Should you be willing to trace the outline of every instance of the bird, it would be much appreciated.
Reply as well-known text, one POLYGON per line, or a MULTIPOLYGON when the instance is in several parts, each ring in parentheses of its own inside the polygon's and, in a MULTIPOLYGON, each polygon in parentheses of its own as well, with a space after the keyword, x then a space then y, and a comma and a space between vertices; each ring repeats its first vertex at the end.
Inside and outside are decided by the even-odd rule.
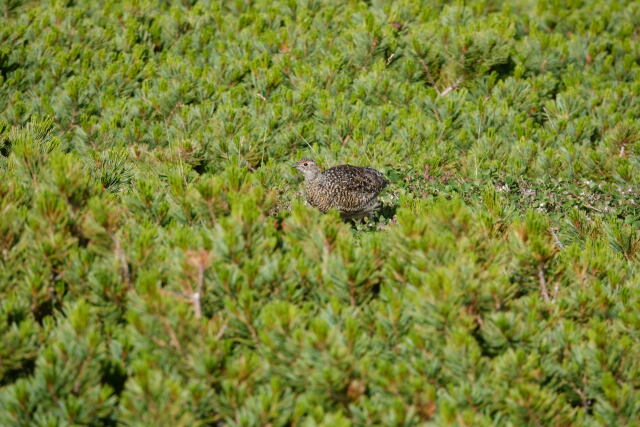
POLYGON ((313 159, 303 158, 292 166, 304 175, 304 187, 307 203, 325 213, 331 209, 337 209, 344 220, 360 220, 375 210, 381 205, 377 197, 389 183, 382 173, 372 168, 355 166, 346 164, 335 166, 323 171, 313 159))

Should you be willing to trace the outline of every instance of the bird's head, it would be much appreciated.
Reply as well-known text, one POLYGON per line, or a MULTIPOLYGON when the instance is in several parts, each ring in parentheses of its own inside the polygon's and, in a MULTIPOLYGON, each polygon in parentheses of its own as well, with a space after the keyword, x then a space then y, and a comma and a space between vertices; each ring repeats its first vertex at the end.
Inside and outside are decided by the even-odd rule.
POLYGON ((306 179, 313 179, 321 173, 320 168, 314 160, 308 158, 304 158, 294 164, 293 167, 303 173, 306 179))

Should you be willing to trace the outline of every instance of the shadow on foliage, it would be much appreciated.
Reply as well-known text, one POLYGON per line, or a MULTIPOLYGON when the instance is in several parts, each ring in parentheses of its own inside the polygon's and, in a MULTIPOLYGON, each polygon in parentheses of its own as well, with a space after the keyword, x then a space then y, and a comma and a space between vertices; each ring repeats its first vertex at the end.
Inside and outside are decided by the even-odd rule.
POLYGON ((494 65, 489 69, 488 73, 495 72, 497 73, 499 79, 503 80, 513 75, 516 65, 511 56, 509 56, 505 62, 499 63, 494 65))
POLYGON ((383 229, 385 225, 389 224, 394 222, 397 209, 397 205, 384 205, 370 217, 366 219, 343 219, 343 222, 350 224, 353 229, 355 230, 367 232, 375 231, 379 231, 383 229))
POLYGON ((35 370, 35 363, 36 359, 35 358, 31 358, 23 360, 21 364, 15 367, 4 372, 0 377, 0 388, 13 383, 19 379, 31 376, 35 370))

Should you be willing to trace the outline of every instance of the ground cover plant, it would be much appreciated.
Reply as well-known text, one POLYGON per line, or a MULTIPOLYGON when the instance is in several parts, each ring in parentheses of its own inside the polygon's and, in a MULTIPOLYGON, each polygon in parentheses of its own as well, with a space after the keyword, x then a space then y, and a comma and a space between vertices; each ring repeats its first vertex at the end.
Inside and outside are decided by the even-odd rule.
POLYGON ((639 165, 640 135, 640 1, 471 0, 463 1, 175 1, 1 0, 0 9, 0 425, 463 425, 631 425, 640 419, 639 165), (384 209, 368 223, 343 223, 335 212, 324 215, 303 204, 292 162, 311 156, 325 167, 345 163, 375 167, 392 181, 383 197, 384 209))

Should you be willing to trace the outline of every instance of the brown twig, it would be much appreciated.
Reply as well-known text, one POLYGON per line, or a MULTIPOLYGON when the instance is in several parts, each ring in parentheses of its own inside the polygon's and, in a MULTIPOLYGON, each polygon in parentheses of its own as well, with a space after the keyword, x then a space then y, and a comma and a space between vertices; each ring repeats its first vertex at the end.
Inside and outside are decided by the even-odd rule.
POLYGON ((198 266, 198 270, 197 287, 196 291, 191 295, 191 299, 196 319, 201 319, 201 303, 200 299, 202 291, 204 278, 204 263, 199 263, 198 266))
POLYGON ((428 66, 422 58, 418 57, 418 61, 419 61, 424 71, 428 82, 431 86, 435 88, 435 81, 432 75, 428 66))
POLYGON ((454 83, 446 88, 441 92, 439 92, 439 96, 442 97, 446 96, 449 93, 454 90, 461 84, 463 80, 462 78, 458 78, 454 83))
POLYGON ((391 62, 392 62, 396 55, 397 54, 393 53, 387 58, 386 62, 386 66, 389 66, 391 62))
POLYGON ((349 291, 350 303, 353 308, 355 308, 357 305, 355 293, 355 287, 351 285, 349 287, 349 291))
POLYGON ((229 322, 228 320, 224 322, 224 323, 214 338, 217 341, 221 339, 226 331, 229 322))
POLYGON ((547 287, 546 280, 544 274, 544 270, 542 266, 540 266, 538 270, 538 276, 540 285, 541 293, 545 302, 549 303, 550 301, 549 295, 547 287))
POLYGON ((168 335, 172 346, 179 351, 182 352, 182 348, 177 336, 169 321, 166 317, 161 317, 161 322, 167 334, 168 335))
POLYGON ((602 210, 586 202, 582 202, 582 205, 587 208, 600 213, 605 213, 607 212, 602 210))
POLYGON ((176 297, 186 299, 190 299, 189 295, 185 295, 185 294, 178 292, 177 292, 163 288, 161 288, 160 291, 162 293, 168 294, 176 297))
POLYGON ((564 245, 560 240, 556 232, 557 231, 557 227, 550 227, 550 232, 554 241, 554 243, 558 249, 564 249, 564 245))
POLYGON ((126 255, 117 236, 113 233, 112 238, 114 245, 114 251, 116 256, 118 260, 121 265, 121 271, 123 279, 128 288, 131 288, 130 275, 128 264, 126 259, 126 255))
POLYGON ((205 269, 210 265, 211 261, 209 254, 206 250, 202 249, 198 251, 187 251, 187 263, 197 269, 196 284, 195 292, 189 285, 188 295, 193 307, 196 319, 200 319, 202 315, 201 304, 201 298, 203 287, 205 269))
POLYGON ((554 303, 556 299, 559 291, 559 283, 557 280, 554 284, 553 292, 552 297, 552 301, 554 301, 554 303))
POLYGON ((247 316, 242 316, 243 318, 244 324, 246 325, 255 344, 258 345, 260 344, 260 340, 257 334, 257 332, 251 321, 252 320, 245 317, 247 316))

